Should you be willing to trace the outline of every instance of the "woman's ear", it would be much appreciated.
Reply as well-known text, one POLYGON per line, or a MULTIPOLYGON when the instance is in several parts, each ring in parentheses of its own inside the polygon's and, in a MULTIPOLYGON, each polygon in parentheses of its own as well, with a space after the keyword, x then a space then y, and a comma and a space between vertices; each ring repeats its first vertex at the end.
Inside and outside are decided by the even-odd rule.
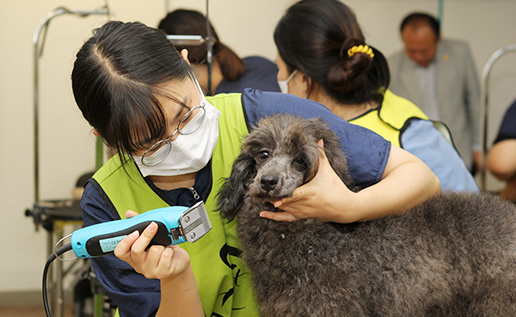
POLYGON ((102 137, 101 136, 97 129, 94 129, 93 132, 94 135, 98 137, 102 137))
POLYGON ((298 78, 294 78, 299 86, 301 91, 301 96, 306 96, 303 98, 308 99, 312 89, 312 79, 304 73, 302 71, 298 71, 298 73, 293 77, 297 77, 298 78))
POLYGON ((188 50, 186 49, 182 49, 184 50, 181 50, 180 54, 183 59, 188 63, 189 66, 190 64, 190 63, 188 59, 188 50))

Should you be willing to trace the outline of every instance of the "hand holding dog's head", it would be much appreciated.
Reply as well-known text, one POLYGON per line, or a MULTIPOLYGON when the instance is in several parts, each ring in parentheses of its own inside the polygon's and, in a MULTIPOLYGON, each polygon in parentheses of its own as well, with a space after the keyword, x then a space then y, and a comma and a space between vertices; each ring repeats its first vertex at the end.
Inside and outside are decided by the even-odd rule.
POLYGON ((243 205, 245 196, 250 194, 254 203, 262 205, 290 196, 297 187, 309 181, 316 175, 321 154, 316 143, 323 138, 325 146, 325 151, 331 165, 346 183, 350 184, 344 156, 339 147, 340 143, 335 135, 321 119, 305 119, 295 116, 282 114, 262 119, 252 131, 244 140, 241 153, 235 161, 231 175, 227 180, 220 193, 219 200, 219 208, 224 216, 230 220, 234 218, 243 205))

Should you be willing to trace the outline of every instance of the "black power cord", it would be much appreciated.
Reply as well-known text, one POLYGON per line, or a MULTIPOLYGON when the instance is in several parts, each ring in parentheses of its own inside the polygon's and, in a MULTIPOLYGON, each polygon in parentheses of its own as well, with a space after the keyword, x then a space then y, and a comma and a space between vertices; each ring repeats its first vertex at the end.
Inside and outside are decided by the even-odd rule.
POLYGON ((48 304, 47 289, 47 277, 50 265, 56 258, 68 251, 72 250, 72 246, 71 244, 67 244, 67 245, 62 246, 49 256, 43 271, 42 287, 43 301, 44 306, 47 317, 51 317, 51 312, 48 304))

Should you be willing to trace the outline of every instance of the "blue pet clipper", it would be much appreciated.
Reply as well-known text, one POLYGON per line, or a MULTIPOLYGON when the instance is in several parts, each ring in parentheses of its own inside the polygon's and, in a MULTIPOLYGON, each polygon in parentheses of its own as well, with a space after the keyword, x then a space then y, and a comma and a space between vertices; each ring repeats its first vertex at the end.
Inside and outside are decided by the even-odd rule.
POLYGON ((118 243, 128 235, 136 230, 141 234, 146 227, 153 221, 158 224, 158 230, 155 236, 151 241, 149 245, 175 245, 187 242, 193 243, 200 239, 212 228, 204 203, 202 201, 189 208, 182 206, 174 206, 161 208, 148 211, 129 219, 111 221, 90 226, 74 231, 71 236, 71 242, 72 248, 77 257, 82 258, 99 257, 113 253, 118 243))

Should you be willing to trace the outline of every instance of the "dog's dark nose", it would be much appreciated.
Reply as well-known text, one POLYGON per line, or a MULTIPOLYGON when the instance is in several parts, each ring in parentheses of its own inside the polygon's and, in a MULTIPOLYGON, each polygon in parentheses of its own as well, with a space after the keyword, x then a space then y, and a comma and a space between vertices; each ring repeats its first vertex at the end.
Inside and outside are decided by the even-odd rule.
POLYGON ((274 189, 278 183, 279 178, 277 176, 271 175, 266 175, 261 178, 260 183, 262 189, 268 192, 274 189))

